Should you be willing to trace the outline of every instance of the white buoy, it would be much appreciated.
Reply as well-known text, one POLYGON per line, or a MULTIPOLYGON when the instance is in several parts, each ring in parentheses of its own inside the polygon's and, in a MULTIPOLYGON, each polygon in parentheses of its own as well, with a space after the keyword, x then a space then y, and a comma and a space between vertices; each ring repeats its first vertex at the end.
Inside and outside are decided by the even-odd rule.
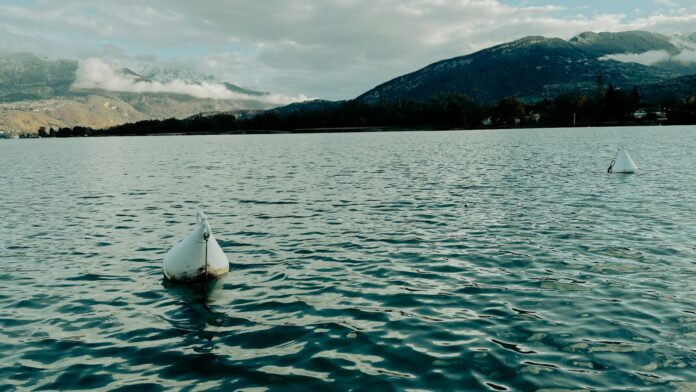
POLYGON ((634 173, 639 169, 625 148, 621 148, 617 154, 616 158, 612 162, 608 170, 609 173, 634 173))
POLYGON ((204 280, 222 275, 229 271, 229 263, 227 258, 212 234, 210 226, 203 212, 198 212, 196 225, 192 232, 183 240, 173 247, 165 256, 163 267, 164 274, 168 279, 185 282, 204 280))

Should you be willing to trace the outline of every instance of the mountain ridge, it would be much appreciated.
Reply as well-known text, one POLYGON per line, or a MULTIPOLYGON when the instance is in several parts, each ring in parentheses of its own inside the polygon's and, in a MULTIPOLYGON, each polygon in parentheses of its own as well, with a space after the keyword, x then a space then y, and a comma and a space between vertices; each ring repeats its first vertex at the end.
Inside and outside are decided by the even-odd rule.
MULTIPOLYGON (((199 98, 183 93, 167 92, 143 92, 113 91, 97 88, 76 87, 80 65, 77 61, 64 59, 52 60, 27 53, 0 53, 0 130, 10 134, 35 133, 39 127, 53 128, 81 126, 101 128, 139 120, 169 118, 184 118, 203 112, 231 112, 267 109, 274 106, 263 100, 271 94, 245 88, 228 82, 215 82, 210 76, 187 73, 189 79, 181 81, 197 87, 197 83, 216 83, 237 99, 199 98)), ((114 68, 115 75, 136 86, 151 83, 169 83, 182 75, 175 72, 157 78, 155 73, 163 71, 150 69, 149 74, 143 75, 125 67, 114 68)))
MULTIPOLYGON (((639 85, 657 83, 690 74, 696 74, 696 63, 680 64, 670 60, 669 56, 692 49, 675 45, 674 39, 664 35, 641 31, 630 31, 618 33, 582 33, 568 40, 538 36, 530 36, 494 46, 469 54, 438 61, 412 72, 389 80, 360 95, 355 99, 370 104, 392 100, 410 100, 423 101, 442 93, 463 93, 478 102, 491 103, 508 96, 530 102, 553 97, 561 93, 571 91, 589 91, 595 88, 597 75, 602 74, 606 82, 619 87, 628 88, 639 85), (667 59, 651 66, 629 61, 618 61, 605 56, 656 52, 667 59)), ((690 40, 695 34, 685 36, 690 40)))

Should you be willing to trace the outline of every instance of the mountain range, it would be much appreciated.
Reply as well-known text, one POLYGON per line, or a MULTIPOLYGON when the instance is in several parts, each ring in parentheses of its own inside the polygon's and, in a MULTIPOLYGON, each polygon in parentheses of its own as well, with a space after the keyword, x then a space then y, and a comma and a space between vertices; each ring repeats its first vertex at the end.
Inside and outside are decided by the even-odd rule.
MULTIPOLYGON (((465 94, 478 103, 489 105, 507 97, 514 97, 528 104, 569 92, 580 92, 592 97, 597 90, 599 74, 604 85, 624 89, 638 88, 644 102, 657 102, 696 96, 696 33, 689 35, 665 35, 642 31, 612 33, 584 32, 568 40, 534 36, 495 46, 470 54, 436 62, 416 71, 394 78, 358 96, 355 101, 370 105, 392 101, 424 101, 442 94, 454 93, 465 94)), ((138 72, 98 61, 49 60, 28 54, 0 54, 0 133, 35 133, 39 127, 54 128, 80 126, 105 128, 124 123, 149 119, 184 118, 199 114, 233 113, 262 111, 279 105, 269 93, 250 90, 231 83, 218 82, 213 77, 186 70, 166 69, 155 66, 146 67, 138 72)), ((335 106, 338 102, 318 101, 290 104, 275 111, 280 114, 301 111, 316 111, 335 106)))
MULTIPOLYGON (((664 90, 657 86, 668 81, 673 84, 688 81, 679 77, 696 74, 696 34, 670 36, 642 31, 631 31, 616 33, 602 33, 586 32, 567 40, 537 36, 528 37, 482 50, 475 53, 436 62, 414 72, 390 80, 360 95, 357 100, 374 105, 381 101, 404 100, 425 100, 436 95, 453 92, 467 95, 477 102, 488 104, 509 96, 528 102, 555 97, 561 93, 574 91, 589 92, 596 90, 598 74, 602 75, 605 83, 620 88, 631 88, 635 86, 653 86, 650 91, 664 90)), ((696 90, 692 84, 689 89, 695 94, 696 90)))
MULTIPOLYGON (((81 126, 101 128, 147 119, 182 118, 205 112, 221 112, 258 111, 277 106, 267 100, 269 93, 250 90, 231 83, 217 82, 210 76, 185 71, 150 68, 141 74, 126 68, 114 67, 113 74, 107 72, 108 77, 115 79, 122 91, 114 91, 95 82, 85 83, 80 80, 80 64, 73 60, 52 60, 25 53, 0 54, 0 130, 6 134, 35 133, 40 127, 53 128, 81 126), (210 97, 206 97, 207 90, 198 91, 205 88, 214 92, 210 97), (194 90, 194 95, 186 93, 187 89, 194 90)), ((99 81, 108 87, 109 80, 99 81)))

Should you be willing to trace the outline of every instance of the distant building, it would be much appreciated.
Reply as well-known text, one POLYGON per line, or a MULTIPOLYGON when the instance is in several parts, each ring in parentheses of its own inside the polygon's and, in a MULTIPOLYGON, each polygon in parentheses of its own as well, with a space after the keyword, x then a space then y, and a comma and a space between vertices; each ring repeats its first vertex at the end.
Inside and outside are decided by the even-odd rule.
POLYGON ((640 120, 644 119, 648 114, 648 112, 642 109, 638 109, 633 114, 635 119, 640 120))
POLYGON ((540 113, 536 113, 532 111, 531 111, 524 117, 524 121, 527 122, 534 122, 538 123, 539 122, 541 118, 541 114, 540 113))
POLYGON ((633 115, 636 120, 647 120, 661 122, 666 122, 668 119, 665 112, 659 107, 651 107, 649 108, 642 108, 635 111, 633 115))

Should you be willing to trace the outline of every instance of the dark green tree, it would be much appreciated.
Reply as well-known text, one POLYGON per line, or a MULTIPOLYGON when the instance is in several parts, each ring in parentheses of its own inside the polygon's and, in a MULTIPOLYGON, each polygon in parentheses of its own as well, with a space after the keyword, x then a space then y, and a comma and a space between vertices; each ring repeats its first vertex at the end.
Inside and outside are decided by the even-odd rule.
POLYGON ((495 116, 501 123, 511 125, 515 125, 515 120, 521 118, 525 113, 525 109, 523 104, 517 99, 513 97, 506 97, 498 102, 493 111, 495 116))

